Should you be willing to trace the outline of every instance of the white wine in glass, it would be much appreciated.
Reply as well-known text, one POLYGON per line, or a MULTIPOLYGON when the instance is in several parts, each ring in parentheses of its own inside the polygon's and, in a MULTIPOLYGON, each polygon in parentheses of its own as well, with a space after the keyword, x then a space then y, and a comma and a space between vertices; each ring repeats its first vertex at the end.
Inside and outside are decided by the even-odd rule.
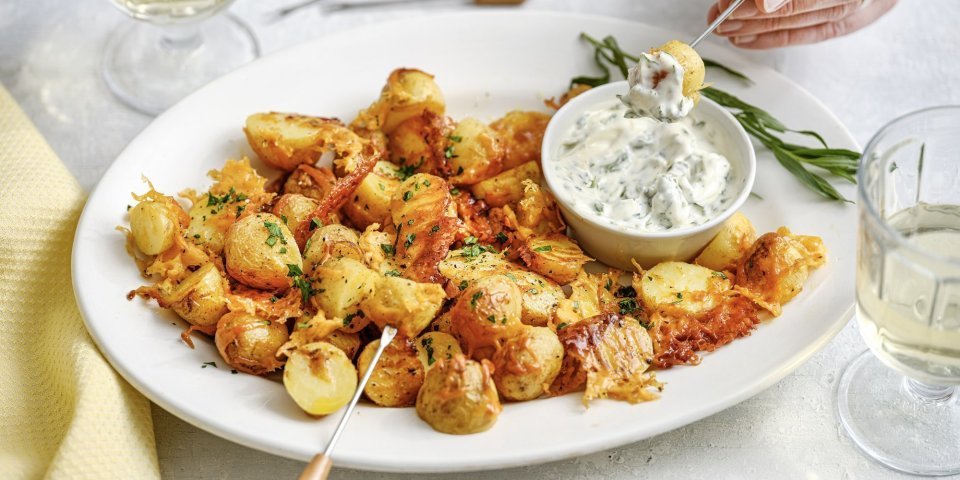
POLYGON ((206 83, 259 56, 259 45, 251 29, 245 24, 229 14, 219 15, 233 0, 110 0, 119 10, 140 21, 131 22, 114 32, 109 39, 101 67, 104 79, 112 92, 127 105, 149 114, 157 114, 206 83))
POLYGON ((960 146, 960 107, 939 107, 916 112, 893 121, 877 133, 866 148, 859 165, 857 202, 860 213, 857 268, 857 320, 869 350, 855 359, 844 371, 838 386, 838 414, 844 429, 863 452, 886 466, 909 473, 923 475, 947 475, 960 473, 960 349, 960 146))

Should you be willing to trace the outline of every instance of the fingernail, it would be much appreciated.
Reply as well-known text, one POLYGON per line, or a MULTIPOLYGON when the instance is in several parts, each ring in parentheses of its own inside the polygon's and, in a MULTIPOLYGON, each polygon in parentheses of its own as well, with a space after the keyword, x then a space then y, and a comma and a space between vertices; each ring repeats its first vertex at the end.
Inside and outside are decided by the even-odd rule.
POLYGON ((744 36, 734 37, 733 39, 734 43, 741 44, 751 43, 755 41, 757 39, 757 35, 746 35, 744 36))
POLYGON ((733 32, 739 30, 743 27, 743 22, 733 20, 729 20, 718 26, 717 31, 721 33, 726 33, 733 32))
POLYGON ((756 6, 753 2, 746 2, 737 9, 729 18, 732 19, 738 19, 751 18, 756 16, 760 14, 760 13, 756 6))
POLYGON ((790 0, 764 0, 764 8, 767 13, 769 13, 777 10, 787 3, 790 0))

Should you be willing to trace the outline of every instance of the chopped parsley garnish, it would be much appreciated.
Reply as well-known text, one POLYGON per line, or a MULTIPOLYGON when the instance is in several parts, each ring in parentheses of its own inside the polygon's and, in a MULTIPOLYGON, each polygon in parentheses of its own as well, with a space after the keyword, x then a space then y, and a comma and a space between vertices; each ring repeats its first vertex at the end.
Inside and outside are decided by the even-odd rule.
POLYGON ((557 325, 557 329, 558 331, 568 326, 568 323, 566 322, 561 322, 561 323, 557 325))
POLYGON ((723 272, 719 271, 715 271, 712 273, 714 277, 715 276, 724 280, 728 280, 728 276, 723 272))
POLYGON ((509 240, 507 236, 504 232, 500 232, 496 234, 495 239, 500 242, 506 242, 509 240))
POLYGON ((471 245, 477 243, 477 238, 474 236, 468 236, 463 241, 465 245, 471 245))
POLYGON ((432 345, 432 338, 427 337, 421 340, 421 344, 424 348, 427 354, 427 362, 428 366, 432 365, 436 361, 434 357, 434 349, 432 345))
POLYGON ((491 315, 493 314, 489 315, 488 314, 487 320, 490 322, 495 324, 496 323, 496 319, 495 315, 491 315))
POLYGON ((409 191, 407 191, 403 193, 402 198, 404 202, 406 202, 413 198, 413 193, 409 191))
POLYGON ((401 181, 405 180, 416 173, 415 171, 424 163, 424 160, 421 158, 420 162, 415 165, 402 165, 397 168, 397 175, 401 181))
POLYGON ((637 293, 633 286, 622 286, 616 291, 615 296, 619 298, 633 298, 637 297, 637 293))
POLYGON ((216 362, 212 361, 210 362, 204 362, 201 367, 202 368, 207 368, 209 365, 209 367, 218 368, 216 362))
POLYGON ((269 299, 270 302, 273 303, 277 302, 279 299, 279 298, 275 296, 271 296, 269 299))
POLYGON ((365 314, 362 310, 358 310, 356 313, 352 313, 345 316, 343 320, 343 326, 345 327, 350 325, 355 317, 358 318, 364 318, 365 314))
POLYGON ((385 255, 389 255, 391 256, 395 254, 395 249, 393 245, 389 244, 380 244, 380 246, 385 255))
MULTIPOLYGON (((450 145, 444 150, 444 154, 445 158, 450 159, 459 157, 455 154, 455 153, 453 145, 450 145)), ((460 170, 462 171, 462 166, 460 170)))
POLYGON ((299 329, 304 329, 309 327, 309 323, 307 322, 299 322, 296 324, 296 328, 299 329))
POLYGON ((265 242, 268 246, 274 246, 278 240, 283 244, 288 244, 278 224, 273 222, 268 221, 264 221, 264 227, 268 230, 269 235, 265 242))
POLYGON ((467 280, 462 280, 459 285, 459 288, 461 291, 466 289, 467 288, 469 284, 467 280))
POLYGON ((478 300, 482 297, 483 293, 482 291, 478 291, 473 294, 471 298, 470 303, 471 308, 476 309, 476 305, 478 300))
POLYGON ((286 247, 282 247, 279 249, 279 253, 282 254, 288 253, 286 247))
POLYGON ((292 277, 301 276, 303 273, 301 267, 295 264, 287 264, 288 270, 288 276, 292 277))
POLYGON ((313 230, 322 226, 323 225, 321 221, 319 219, 315 218, 311 218, 310 223, 309 230, 313 230))
POLYGON ((404 246, 405 248, 409 248, 415 240, 416 238, 416 234, 412 233, 407 233, 405 239, 404 246))
POLYGON ((641 309, 637 302, 635 298, 624 298, 618 302, 619 308, 619 313, 624 315, 631 314, 641 309))
POLYGON ((548 245, 538 247, 534 248, 534 251, 539 252, 548 252, 552 250, 552 246, 548 245))
POLYGON ((459 195, 460 191, 459 188, 455 188, 457 187, 450 189, 450 193, 452 196, 456 196, 459 195))
POLYGON ((384 273, 385 276, 400 277, 401 275, 399 271, 395 269, 391 270, 390 270, 384 273))
POLYGON ((246 207, 246 205, 240 205, 236 207, 236 211, 235 218, 239 218, 246 207))
POLYGON ((449 140, 450 140, 454 142, 459 143, 462 141, 462 136, 456 135, 450 135, 448 136, 449 140))
POLYGON ((433 233, 439 232, 440 228, 440 226, 439 225, 435 225, 431 228, 431 232, 435 232, 433 233))

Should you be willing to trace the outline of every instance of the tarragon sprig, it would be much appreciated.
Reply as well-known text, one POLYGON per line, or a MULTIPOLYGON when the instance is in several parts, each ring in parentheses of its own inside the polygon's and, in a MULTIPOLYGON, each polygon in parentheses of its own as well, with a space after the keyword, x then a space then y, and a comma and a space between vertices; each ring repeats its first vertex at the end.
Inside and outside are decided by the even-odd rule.
MULTIPOLYGON (((853 150, 829 147, 821 135, 811 130, 791 130, 766 111, 748 103, 733 95, 713 87, 707 87, 701 90, 701 94, 729 110, 747 132, 772 152, 780 164, 808 188, 822 196, 834 200, 849 202, 829 181, 807 168, 808 165, 836 175, 852 183, 856 183, 856 174, 860 153, 853 150), (787 133, 794 133, 814 138, 822 147, 809 147, 785 141, 781 136, 787 133)), ((628 62, 637 62, 639 58, 623 51, 614 37, 608 36, 598 40, 582 32, 580 37, 595 48, 594 61, 603 74, 595 77, 581 76, 571 79, 571 85, 580 84, 594 87, 611 82, 611 66, 615 67, 625 79, 629 70, 628 62)), ((704 59, 704 65, 709 68, 717 68, 747 83, 753 83, 746 75, 710 59, 704 59)))

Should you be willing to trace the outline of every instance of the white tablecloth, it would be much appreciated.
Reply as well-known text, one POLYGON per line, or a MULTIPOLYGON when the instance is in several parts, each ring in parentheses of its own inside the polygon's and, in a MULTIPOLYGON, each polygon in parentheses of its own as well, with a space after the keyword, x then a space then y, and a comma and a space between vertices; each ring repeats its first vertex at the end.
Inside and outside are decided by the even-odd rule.
MULTIPOLYGON (((684 428, 628 446, 567 461, 503 471, 444 476, 458 479, 519 477, 538 479, 573 478, 737 478, 884 479, 902 476, 865 459, 844 434, 835 417, 836 381, 844 365, 865 347, 852 323, 829 345, 787 378, 748 401, 684 428)), ((99 77, 99 60, 108 32, 129 20, 103 0, 0 0, 0 78, 84 187, 92 188, 115 156, 151 119, 125 107, 112 97, 99 77)), ((937 104, 960 104, 960 63, 955 55, 960 51, 960 3, 955 0, 903 0, 893 12, 865 31, 837 40, 812 46, 751 54, 754 58, 783 72, 817 96, 847 125, 862 145, 886 122, 909 111, 937 104)), ((157 407, 153 409, 161 469, 165 478, 294 478, 304 464, 248 449, 198 430, 157 407)), ((239 0, 231 10, 254 26, 265 53, 332 32, 371 22, 432 12, 473 8, 455 0, 423 2, 408 7, 322 15, 310 8, 277 22, 270 22, 267 15, 291 1, 239 0)), ((597 13, 656 24, 693 35, 703 27, 709 0, 530 0, 521 8, 597 13)), ((336 470, 333 478, 360 479, 387 478, 392 475, 336 470)))

